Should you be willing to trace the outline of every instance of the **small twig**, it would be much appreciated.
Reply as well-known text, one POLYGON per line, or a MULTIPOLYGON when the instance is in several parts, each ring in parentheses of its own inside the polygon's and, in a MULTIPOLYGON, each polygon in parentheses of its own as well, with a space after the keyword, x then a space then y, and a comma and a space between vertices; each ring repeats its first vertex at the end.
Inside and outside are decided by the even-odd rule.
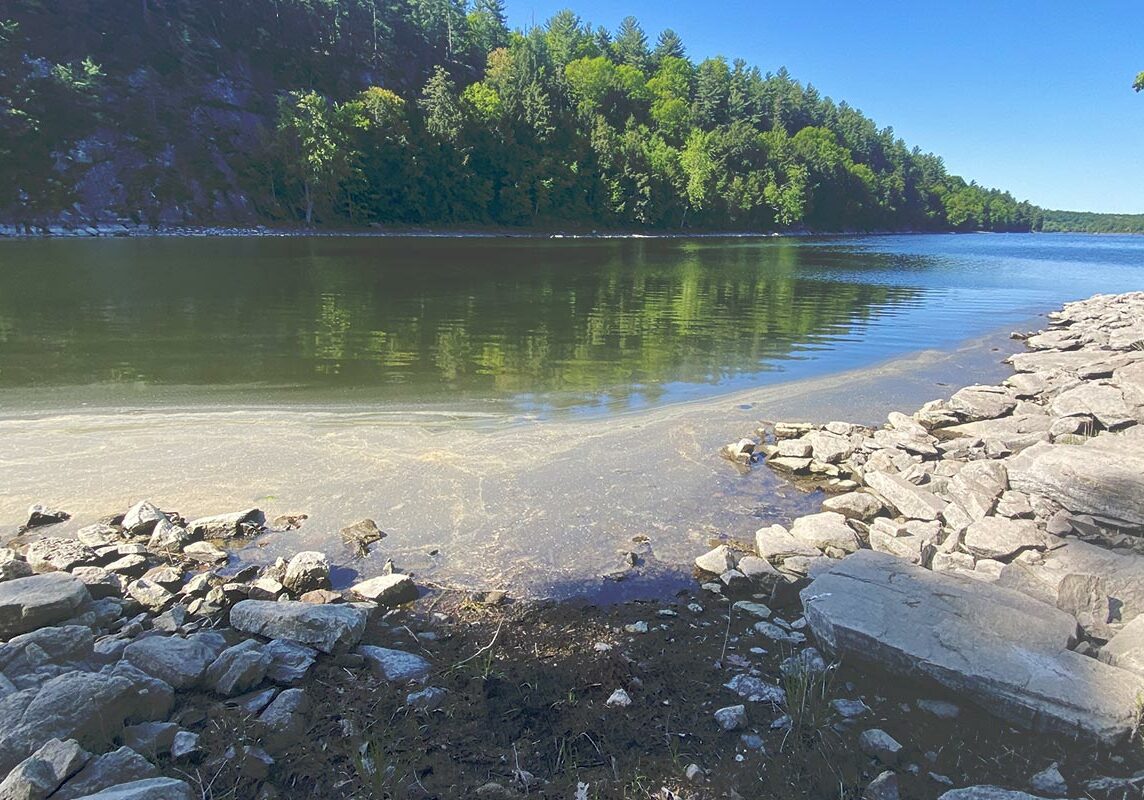
POLYGON ((720 659, 721 665, 724 660, 729 641, 729 637, 733 615, 734 604, 729 599, 728 620, 726 632, 720 659))
POLYGON ((456 669, 478 657, 484 653, 492 649, 498 639, 503 623, 503 617, 498 625, 493 637, 489 643, 470 656, 454 664, 451 669, 456 669))

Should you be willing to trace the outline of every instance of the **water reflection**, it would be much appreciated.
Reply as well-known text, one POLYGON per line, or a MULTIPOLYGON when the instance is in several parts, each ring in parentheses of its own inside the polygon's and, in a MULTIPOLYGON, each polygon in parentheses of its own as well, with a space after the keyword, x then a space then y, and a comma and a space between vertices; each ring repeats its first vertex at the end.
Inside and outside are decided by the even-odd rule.
POLYGON ((331 401, 350 388, 379 399, 431 399, 449 396, 561 395, 578 404, 609 398, 655 403, 671 384, 715 384, 731 376, 762 371, 809 348, 845 336, 852 326, 916 296, 915 288, 808 277, 826 254, 786 242, 736 246, 674 241, 544 241, 297 238, 10 242, 0 249, 0 387, 112 384, 217 386, 263 384, 284 397, 303 388, 331 401))

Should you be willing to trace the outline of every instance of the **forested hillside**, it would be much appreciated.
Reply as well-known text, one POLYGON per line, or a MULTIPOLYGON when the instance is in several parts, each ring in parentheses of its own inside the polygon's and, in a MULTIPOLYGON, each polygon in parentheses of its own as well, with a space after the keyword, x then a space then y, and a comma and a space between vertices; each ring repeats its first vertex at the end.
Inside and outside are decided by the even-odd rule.
POLYGON ((137 224, 308 223, 334 227, 381 224, 757 230, 1025 230, 1041 228, 1040 209, 948 174, 940 157, 911 146, 845 103, 833 101, 783 71, 768 75, 738 59, 689 60, 684 42, 669 30, 651 37, 630 17, 615 31, 592 27, 569 10, 528 31, 509 31, 501 0, 26 0, 0 4, 0 220, 9 223, 131 221, 137 224))
POLYGON ((1060 232, 1064 231, 1094 233, 1144 233, 1144 214, 1118 214, 1049 210, 1045 210, 1043 228, 1047 232, 1060 232))

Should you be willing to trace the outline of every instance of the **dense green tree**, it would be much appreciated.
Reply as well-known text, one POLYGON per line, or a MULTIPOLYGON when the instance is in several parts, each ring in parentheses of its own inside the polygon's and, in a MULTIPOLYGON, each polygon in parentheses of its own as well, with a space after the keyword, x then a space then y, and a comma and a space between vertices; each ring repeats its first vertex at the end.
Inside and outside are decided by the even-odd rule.
POLYGON ((350 146, 350 128, 355 124, 365 124, 356 107, 331 105, 326 98, 315 92, 290 92, 280 99, 276 137, 288 186, 293 185, 300 187, 301 195, 299 203, 306 225, 314 222, 316 208, 328 215, 336 213, 339 193, 354 171, 354 152, 350 146))
POLYGON ((720 56, 706 59, 699 64, 696 77, 696 84, 693 107, 696 122, 701 128, 710 129, 727 121, 731 84, 731 74, 726 59, 720 56))
POLYGON ((1144 71, 1138 73, 1134 82, 1133 87, 1136 92, 1144 91, 1144 71))
POLYGON ((686 50, 682 40, 672 29, 666 29, 659 34, 652 56, 656 66, 661 65, 666 58, 684 59, 686 55, 686 50))
POLYGON ((454 143, 460 138, 463 122, 463 113, 455 87, 446 70, 442 67, 438 67, 425 85, 418 103, 424 115, 425 126, 429 133, 442 142, 454 143))
POLYGON ((570 10, 564 9, 551 18, 545 25, 545 40, 551 61, 559 70, 572 61, 598 55, 598 48, 588 27, 570 10))
POLYGON ((468 14, 466 20, 470 38, 474 46, 482 53, 488 53, 509 43, 509 33, 503 0, 477 0, 468 14))
POLYGON ((234 201, 254 220, 298 220, 326 224, 378 222, 775 230, 791 229, 1030 230, 1045 224, 1101 225, 1105 222, 1063 216, 1047 224, 1039 208, 949 174, 940 158, 912 147, 849 105, 835 102, 782 70, 765 75, 741 59, 688 60, 682 40, 669 29, 660 33, 652 50, 638 20, 627 16, 613 34, 565 9, 540 26, 509 32, 502 0, 214 0, 126 3, 119 0, 38 0, 5 7, 12 21, 0 22, 0 213, 6 219, 44 219, 87 203, 85 177, 114 158, 116 208, 149 220, 175 209, 182 218, 208 222, 234 201))
POLYGON ((649 49, 647 36, 635 17, 627 16, 622 20, 612 43, 612 48, 616 58, 620 63, 625 64, 640 70, 646 70, 651 54, 649 49))

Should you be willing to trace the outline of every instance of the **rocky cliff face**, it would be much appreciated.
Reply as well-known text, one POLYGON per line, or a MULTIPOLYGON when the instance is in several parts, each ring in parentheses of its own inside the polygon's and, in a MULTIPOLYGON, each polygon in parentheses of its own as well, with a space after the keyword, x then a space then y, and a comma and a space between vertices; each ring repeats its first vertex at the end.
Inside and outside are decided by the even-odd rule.
MULTIPOLYGON (((237 70, 181 93, 177 103, 190 109, 184 131, 162 124, 155 139, 143 139, 115 124, 102 124, 64 150, 53 152, 55 178, 71 189, 74 202, 56 215, 36 215, 20 220, 16 209, 11 221, 81 227, 114 223, 157 226, 253 224, 259 217, 244 186, 252 179, 250 165, 264 146, 272 120, 254 87, 249 71, 240 65, 237 70)), ((130 91, 145 96, 155 90, 155 76, 142 69, 130 77, 126 91, 110 91, 102 103, 112 107, 133 101, 130 91)))

